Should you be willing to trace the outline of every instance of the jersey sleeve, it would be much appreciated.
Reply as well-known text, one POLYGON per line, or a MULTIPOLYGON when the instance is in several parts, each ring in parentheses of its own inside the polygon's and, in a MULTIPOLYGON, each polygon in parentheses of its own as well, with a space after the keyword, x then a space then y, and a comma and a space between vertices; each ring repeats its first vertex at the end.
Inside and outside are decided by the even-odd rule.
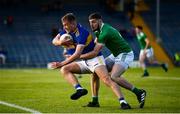
POLYGON ((104 45, 106 42, 106 38, 104 34, 100 35, 99 35, 97 39, 97 42, 100 43, 104 45))
POLYGON ((144 35, 143 31, 141 34, 140 32, 140 36, 143 37, 141 38, 145 40, 147 37, 145 33, 144 35))

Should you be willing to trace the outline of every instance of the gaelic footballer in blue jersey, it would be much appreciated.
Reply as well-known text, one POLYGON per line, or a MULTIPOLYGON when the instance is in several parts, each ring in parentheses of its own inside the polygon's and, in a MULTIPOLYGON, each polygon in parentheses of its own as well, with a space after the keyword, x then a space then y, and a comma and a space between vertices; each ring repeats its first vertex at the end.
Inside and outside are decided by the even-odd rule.
POLYGON ((119 86, 114 82, 111 79, 105 65, 104 57, 103 57, 100 52, 96 57, 89 59, 88 58, 83 60, 75 61, 76 60, 80 58, 80 56, 85 54, 89 52, 94 50, 95 45, 92 36, 86 29, 76 22, 76 18, 75 17, 72 13, 69 13, 64 16, 61 19, 63 25, 63 29, 62 33, 58 34, 53 40, 53 44, 59 46, 57 45, 61 45, 62 42, 59 42, 59 38, 61 34, 66 33, 70 34, 73 38, 73 39, 75 46, 75 51, 70 57, 65 60, 61 62, 52 62, 52 67, 55 68, 60 68, 61 73, 64 77, 76 90, 76 92, 75 93, 71 95, 71 99, 74 100, 76 100, 85 95, 89 92, 81 86, 74 74, 85 73, 96 73, 99 78, 109 87, 110 87, 118 98, 119 99, 124 96, 120 93, 119 86))
MULTIPOLYGON (((83 45, 85 46, 83 52, 82 50, 82 54, 88 53, 89 52, 93 50, 95 45, 92 34, 90 34, 90 32, 86 30, 83 26, 78 23, 77 25, 77 29, 76 27, 75 31, 71 32, 67 32, 67 30, 63 29, 60 33, 59 32, 60 36, 67 33, 71 35, 73 39, 73 42, 75 46, 79 45, 83 45)), ((70 53, 73 54, 72 47, 70 53)), ((99 54, 100 56, 100 53, 99 54)))

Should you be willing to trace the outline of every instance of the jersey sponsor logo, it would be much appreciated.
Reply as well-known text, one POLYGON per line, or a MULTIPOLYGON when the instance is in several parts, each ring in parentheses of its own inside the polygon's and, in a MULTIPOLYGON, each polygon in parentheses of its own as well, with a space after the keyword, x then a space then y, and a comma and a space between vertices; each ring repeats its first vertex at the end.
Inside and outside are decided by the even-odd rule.
POLYGON ((77 38, 80 34, 78 29, 75 33, 75 35, 77 38))

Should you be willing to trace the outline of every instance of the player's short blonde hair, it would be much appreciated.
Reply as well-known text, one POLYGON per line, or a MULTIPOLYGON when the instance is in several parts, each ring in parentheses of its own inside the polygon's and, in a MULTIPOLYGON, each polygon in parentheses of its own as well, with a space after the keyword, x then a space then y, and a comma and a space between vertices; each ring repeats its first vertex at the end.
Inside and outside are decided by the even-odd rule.
POLYGON ((72 13, 68 13, 64 15, 61 19, 61 21, 65 21, 65 20, 70 22, 75 21, 76 21, 76 18, 74 14, 72 13))

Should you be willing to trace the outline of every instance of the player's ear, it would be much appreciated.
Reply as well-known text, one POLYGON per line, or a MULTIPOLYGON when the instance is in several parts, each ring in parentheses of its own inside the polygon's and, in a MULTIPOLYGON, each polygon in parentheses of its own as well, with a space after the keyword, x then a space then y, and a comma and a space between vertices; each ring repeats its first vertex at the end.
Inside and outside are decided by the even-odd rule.
POLYGON ((101 20, 103 19, 98 19, 98 20, 101 25, 103 21, 101 20))

